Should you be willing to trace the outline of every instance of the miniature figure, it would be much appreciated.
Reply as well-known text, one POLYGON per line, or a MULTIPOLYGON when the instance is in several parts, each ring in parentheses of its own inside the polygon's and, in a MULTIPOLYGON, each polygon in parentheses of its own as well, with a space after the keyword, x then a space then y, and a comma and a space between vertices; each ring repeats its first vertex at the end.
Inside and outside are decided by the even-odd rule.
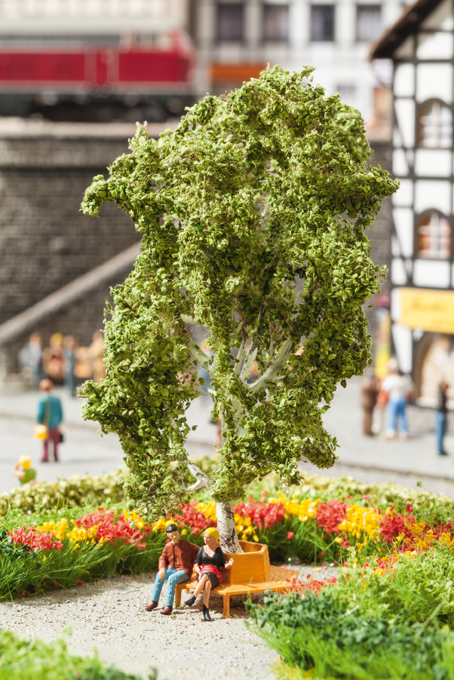
POLYGON ((203 535, 205 546, 199 549, 195 562, 195 571, 197 572, 198 584, 193 595, 185 602, 185 606, 192 606, 199 594, 203 591, 203 616, 206 621, 211 621, 209 610, 209 601, 211 589, 216 587, 223 581, 223 577, 219 569, 223 567, 228 570, 233 564, 235 560, 231 559, 227 562, 221 547, 217 546, 219 538, 218 530, 211 526, 205 531, 203 535))
POLYGON ((16 464, 13 470, 13 474, 18 478, 21 485, 28 483, 32 484, 36 484, 36 478, 37 474, 35 469, 31 468, 31 458, 27 456, 21 456, 19 460, 16 464))
POLYGON ((172 613, 176 584, 181 583, 189 579, 192 574, 194 563, 199 547, 188 541, 180 538, 179 530, 176 524, 172 523, 167 526, 166 531, 167 535, 170 540, 166 544, 159 560, 159 570, 155 582, 152 595, 152 602, 146 606, 146 611, 151 611, 158 607, 159 599, 164 581, 168 579, 165 607, 159 613, 167 616, 172 613))
POLYGON ((43 457, 41 461, 43 463, 49 462, 49 440, 53 445, 53 453, 55 462, 58 462, 58 445, 62 440, 61 424, 63 420, 63 413, 61 401, 59 398, 51 394, 53 387, 53 382, 49 379, 43 379, 38 386, 44 394, 39 403, 38 407, 37 422, 38 424, 35 428, 35 436, 43 440, 43 457))

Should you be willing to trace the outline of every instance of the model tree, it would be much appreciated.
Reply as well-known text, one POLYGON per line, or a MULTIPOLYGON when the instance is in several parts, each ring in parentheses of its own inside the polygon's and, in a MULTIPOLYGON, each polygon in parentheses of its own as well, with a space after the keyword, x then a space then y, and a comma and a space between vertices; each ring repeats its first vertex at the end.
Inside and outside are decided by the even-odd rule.
POLYGON ((210 480, 190 466, 198 481, 192 489, 205 482, 216 504, 221 546, 232 553, 240 549, 235 529, 232 501, 243 496, 245 485, 275 470, 286 485, 300 482, 298 463, 303 458, 322 468, 334 465, 337 442, 323 428, 322 415, 328 408, 338 383, 362 372, 370 360, 370 340, 361 304, 379 290, 378 279, 383 272, 370 260, 370 244, 364 232, 380 210, 381 200, 398 188, 383 169, 367 164, 370 153, 360 113, 311 83, 311 67, 292 75, 277 66, 222 97, 207 96, 189 110, 175 131, 162 134, 159 140, 149 139, 144 125, 130 143, 131 152, 113 162, 109 178, 95 177, 84 198, 83 212, 96 216, 102 203, 113 201, 131 217, 143 241, 133 272, 114 292, 114 306, 105 325, 107 377, 99 384, 85 384, 85 417, 100 422, 103 432, 118 432, 129 470, 125 485, 128 498, 151 518, 176 510, 188 496, 186 439, 189 429, 184 412, 201 390, 195 367, 199 362, 211 376, 215 415, 222 422, 220 465, 210 480), (212 357, 205 355, 187 333, 188 322, 207 328, 212 357), (261 374, 253 381, 248 380, 254 360, 261 374))

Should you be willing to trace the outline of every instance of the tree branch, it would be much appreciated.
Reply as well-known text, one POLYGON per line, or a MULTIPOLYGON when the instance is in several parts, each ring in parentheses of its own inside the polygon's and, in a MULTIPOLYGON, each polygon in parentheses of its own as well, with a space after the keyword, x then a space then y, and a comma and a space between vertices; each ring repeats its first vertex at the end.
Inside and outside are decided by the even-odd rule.
POLYGON ((258 347, 253 348, 251 347, 243 366, 239 377, 242 382, 247 382, 252 366, 256 358, 258 351, 258 347))
POLYGON ((187 488, 187 491, 194 492, 199 490, 205 488, 209 489, 211 485, 211 480, 199 467, 188 461, 187 466, 189 470, 192 475, 196 480, 196 482, 187 488))
POLYGON ((198 363, 209 373, 210 357, 205 354, 190 338, 188 341, 188 350, 194 360, 198 363))
POLYGON ((248 386, 251 393, 255 393, 265 388, 266 385, 270 382, 285 363, 292 351, 293 343, 289 338, 284 344, 276 358, 261 376, 252 385, 248 386))

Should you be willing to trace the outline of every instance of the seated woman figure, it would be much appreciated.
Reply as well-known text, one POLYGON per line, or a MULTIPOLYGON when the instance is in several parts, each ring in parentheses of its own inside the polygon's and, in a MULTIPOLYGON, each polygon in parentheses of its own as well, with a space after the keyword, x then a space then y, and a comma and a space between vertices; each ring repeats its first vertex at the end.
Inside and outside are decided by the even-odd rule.
POLYGON ((198 583, 193 595, 184 604, 188 606, 192 606, 196 600, 197 596, 203 591, 203 616, 206 621, 211 621, 209 610, 209 601, 211 589, 216 587, 222 582, 223 578, 220 570, 221 566, 228 570, 233 564, 235 560, 231 559, 227 562, 224 554, 221 548, 216 546, 219 536, 218 530, 211 526, 203 534, 205 545, 198 551, 195 562, 195 570, 197 574, 198 583))

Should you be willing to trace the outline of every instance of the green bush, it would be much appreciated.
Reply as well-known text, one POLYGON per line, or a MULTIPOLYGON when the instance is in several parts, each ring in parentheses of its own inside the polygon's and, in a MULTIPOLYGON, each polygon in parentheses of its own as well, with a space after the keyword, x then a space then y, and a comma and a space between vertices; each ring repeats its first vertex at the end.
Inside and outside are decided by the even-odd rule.
POLYGON ((360 570, 355 569, 341 570, 338 585, 330 590, 330 596, 338 605, 347 609, 357 607, 361 614, 379 616, 392 620, 397 612, 405 612, 406 619, 411 623, 424 622, 433 614, 442 622, 454 626, 454 563, 452 548, 434 545, 428 551, 406 557, 401 555, 397 564, 383 575, 372 569, 360 570))
POLYGON ((454 634, 446 628, 440 631, 433 620, 425 623, 409 623, 403 612, 396 612, 393 620, 378 616, 363 616, 357 606, 350 609, 339 606, 327 592, 322 592, 317 598, 311 593, 302 598, 299 594, 294 593, 284 596, 274 594, 266 597, 264 607, 248 603, 252 621, 252 627, 263 640, 282 657, 286 664, 304 671, 311 671, 314 678, 337 678, 369 680, 452 680, 454 676, 454 634))
POLYGON ((28 484, 0 495, 0 516, 5 516, 10 509, 17 509, 24 513, 31 513, 39 509, 56 509, 60 507, 74 507, 86 504, 100 505, 116 503, 124 498, 122 483, 123 468, 119 468, 111 473, 107 473, 94 477, 76 475, 66 479, 60 479, 55 482, 41 482, 33 486, 28 484))
MULTIPOLYGON (((138 676, 125 673, 112 667, 107 667, 97 656, 85 657, 76 656, 69 653, 65 641, 60 639, 50 644, 37 639, 30 641, 24 640, 15 634, 0 629, 0 680, 143 680, 138 676)), ((148 680, 156 680, 157 676, 155 670, 148 676, 148 680)))

